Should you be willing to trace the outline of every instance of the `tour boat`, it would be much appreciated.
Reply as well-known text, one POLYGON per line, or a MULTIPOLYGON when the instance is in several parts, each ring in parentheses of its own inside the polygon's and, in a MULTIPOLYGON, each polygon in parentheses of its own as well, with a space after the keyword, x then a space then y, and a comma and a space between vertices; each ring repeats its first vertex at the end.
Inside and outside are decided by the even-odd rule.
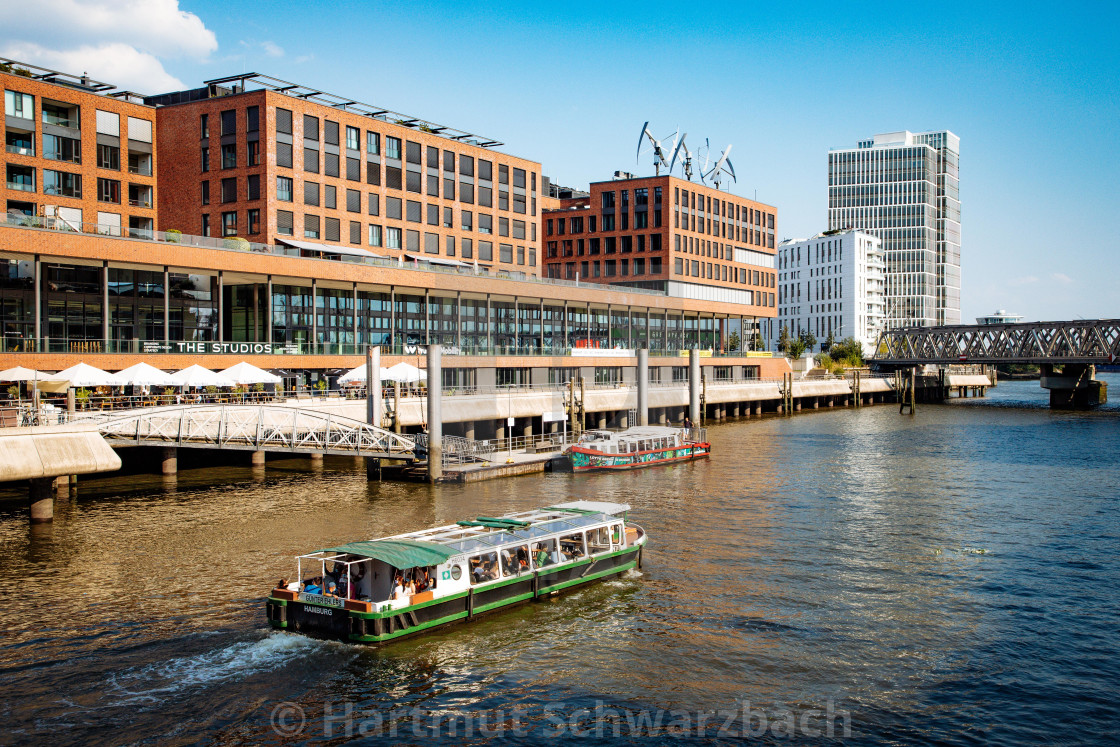
POLYGON ((706 438, 706 429, 700 428, 687 429, 658 426, 640 426, 617 432, 602 430, 589 430, 582 435, 578 442, 569 448, 568 453, 574 471, 607 470, 625 470, 710 457, 711 447, 706 438))
POLYGON ((613 577, 639 566, 646 536, 642 528, 627 520, 628 504, 581 500, 497 517, 482 516, 445 526, 368 541, 357 541, 298 556, 296 582, 278 584, 265 603, 268 621, 273 628, 361 643, 378 643, 417 633, 523 602, 551 596, 573 587, 613 577))

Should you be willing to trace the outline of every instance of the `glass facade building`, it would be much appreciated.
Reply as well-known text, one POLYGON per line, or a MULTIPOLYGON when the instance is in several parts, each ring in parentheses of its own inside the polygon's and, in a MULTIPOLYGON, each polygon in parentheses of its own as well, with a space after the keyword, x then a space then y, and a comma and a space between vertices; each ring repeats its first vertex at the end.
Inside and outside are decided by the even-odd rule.
POLYGON ((833 150, 828 155, 828 226, 830 231, 862 230, 881 238, 886 265, 886 328, 960 324, 960 286, 961 210, 959 191, 959 138, 950 131, 915 133, 904 131, 882 134, 860 142, 856 148, 833 150))

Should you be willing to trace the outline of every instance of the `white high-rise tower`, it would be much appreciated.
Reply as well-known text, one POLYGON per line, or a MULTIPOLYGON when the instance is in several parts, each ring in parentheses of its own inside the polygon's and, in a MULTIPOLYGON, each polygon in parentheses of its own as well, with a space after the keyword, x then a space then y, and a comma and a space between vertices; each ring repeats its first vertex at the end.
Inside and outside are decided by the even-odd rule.
POLYGON ((886 265, 886 328, 960 324, 960 259, 959 138, 950 131, 915 133, 903 131, 877 135, 872 139, 860 141, 856 148, 831 150, 828 158, 829 188, 828 225, 830 230, 859 229, 881 238, 886 265))

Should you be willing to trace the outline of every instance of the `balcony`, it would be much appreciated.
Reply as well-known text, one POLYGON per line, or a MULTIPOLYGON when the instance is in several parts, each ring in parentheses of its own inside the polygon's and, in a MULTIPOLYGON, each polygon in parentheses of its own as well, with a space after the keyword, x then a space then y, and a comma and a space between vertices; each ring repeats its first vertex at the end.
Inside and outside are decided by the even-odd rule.
POLYGON ((34 183, 6 181, 6 185, 9 190, 36 192, 34 183))
POLYGON ((147 208, 151 208, 152 206, 150 199, 146 199, 132 198, 130 196, 128 203, 131 206, 136 207, 147 208))
POLYGON ((27 156, 35 156, 34 150, 32 147, 9 143, 6 146, 6 152, 18 155, 27 156))
POLYGON ((45 124, 53 125, 73 129, 78 129, 78 121, 76 117, 72 118, 69 114, 61 114, 44 110, 42 114, 42 119, 45 124))

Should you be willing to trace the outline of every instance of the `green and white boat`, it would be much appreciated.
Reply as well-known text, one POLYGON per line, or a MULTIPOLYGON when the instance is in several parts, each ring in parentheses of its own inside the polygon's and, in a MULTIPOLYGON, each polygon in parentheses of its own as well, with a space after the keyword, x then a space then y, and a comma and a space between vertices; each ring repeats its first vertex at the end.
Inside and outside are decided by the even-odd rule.
POLYGON ((310 635, 363 643, 378 643, 421 632, 523 602, 551 596, 574 587, 614 577, 640 566, 646 536, 643 529, 627 520, 628 504, 591 501, 576 501, 534 510, 460 521, 455 524, 368 541, 358 541, 298 556, 296 582, 279 584, 270 594, 265 605, 271 627, 310 635))

